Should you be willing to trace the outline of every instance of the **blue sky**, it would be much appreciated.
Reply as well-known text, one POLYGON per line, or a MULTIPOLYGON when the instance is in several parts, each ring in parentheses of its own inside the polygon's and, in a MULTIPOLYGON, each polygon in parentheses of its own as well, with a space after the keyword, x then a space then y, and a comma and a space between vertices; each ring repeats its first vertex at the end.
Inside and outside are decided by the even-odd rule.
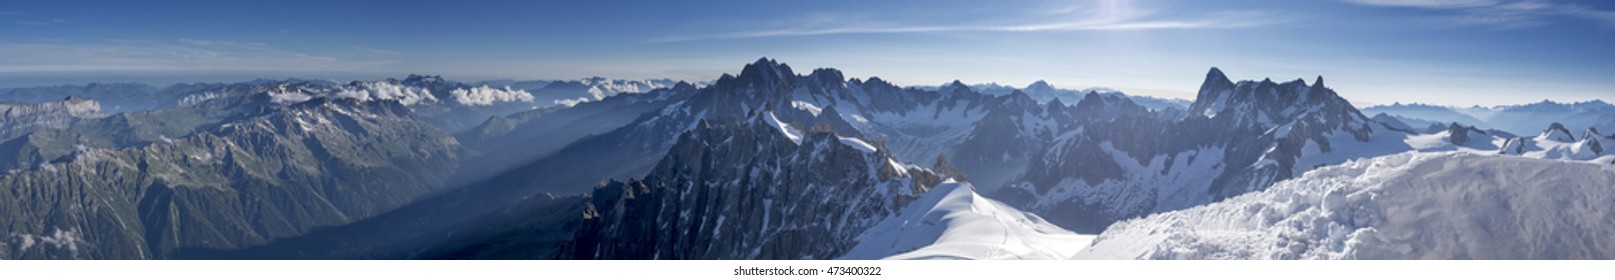
POLYGON ((1577 101, 1615 95, 1615 1, 1491 0, 1145 1, 1099 0, 1061 1, 168 1, 51 1, 11 0, 0 4, 0 87, 116 80, 157 83, 292 77, 352 80, 430 73, 465 81, 502 78, 543 79, 586 77, 712 79, 765 55, 804 71, 834 66, 852 77, 878 76, 901 84, 934 85, 958 79, 968 83, 995 82, 1020 86, 1042 79, 1066 88, 1113 87, 1135 94, 1191 98, 1208 68, 1216 65, 1236 79, 1308 79, 1322 74, 1329 85, 1359 105, 1399 101, 1458 105, 1523 103, 1546 99, 1577 101))

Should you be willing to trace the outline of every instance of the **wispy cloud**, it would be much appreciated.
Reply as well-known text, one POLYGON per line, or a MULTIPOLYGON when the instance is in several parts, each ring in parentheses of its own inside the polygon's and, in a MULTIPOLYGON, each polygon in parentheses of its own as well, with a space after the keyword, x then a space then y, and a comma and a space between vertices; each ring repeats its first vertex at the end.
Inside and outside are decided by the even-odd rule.
POLYGON ((1028 12, 1028 17, 1040 18, 1044 20, 1017 22, 983 22, 950 24, 885 22, 831 15, 813 14, 773 24, 782 28, 707 34, 665 36, 652 39, 646 42, 676 42, 697 40, 758 38, 847 34, 926 33, 949 32, 1021 32, 1178 29, 1219 29, 1255 27, 1290 21, 1285 17, 1253 12, 1234 12, 1200 13, 1195 15, 1174 17, 1159 15, 1153 12, 1130 9, 1103 9, 1099 11, 1072 6, 1028 12))
POLYGON ((1488 6, 1497 4, 1499 0, 1345 0, 1347 2, 1364 5, 1377 6, 1400 7, 1435 8, 1439 9, 1446 8, 1459 8, 1488 6))
POLYGON ((352 49, 368 53, 383 55, 393 56, 397 56, 402 54, 401 52, 395 51, 372 48, 360 46, 351 46, 352 49))
POLYGON ((0 15, 6 16, 17 15, 25 14, 24 12, 16 11, 0 11, 0 15))
POLYGON ((229 49, 241 49, 266 52, 273 52, 277 50, 270 48, 268 44, 259 42, 244 42, 220 40, 210 40, 187 38, 180 38, 177 42, 187 45, 198 47, 212 48, 229 49))
POLYGON ((1608 27, 1615 27, 1615 11, 1603 10, 1588 6, 1540 0, 1503 1, 1495 0, 1426 0, 1404 1, 1382 0, 1346 0, 1350 3, 1373 6, 1422 8, 1447 13, 1441 17, 1457 25, 1464 26, 1481 26, 1508 29, 1513 29, 1545 26, 1559 21, 1570 20, 1590 22, 1608 27))
POLYGON ((0 73, 100 72, 155 71, 372 71, 397 62, 386 60, 360 60, 327 55, 319 55, 283 50, 264 43, 193 39, 187 38, 171 41, 111 40, 93 42, 18 43, 0 42, 0 53, 10 54, 0 57, 0 73))
POLYGON ((1159 29, 1218 29, 1254 27, 1285 22, 1289 19, 1254 12, 1226 12, 1211 14, 1203 17, 1174 19, 1166 18, 1147 18, 1140 16, 1133 18, 1060 22, 1004 26, 995 27, 989 26, 983 30, 1014 31, 1071 31, 1094 30, 1136 30, 1159 29))
POLYGON ((67 21, 62 19, 53 19, 46 21, 16 21, 15 24, 34 26, 49 26, 67 23, 67 21))

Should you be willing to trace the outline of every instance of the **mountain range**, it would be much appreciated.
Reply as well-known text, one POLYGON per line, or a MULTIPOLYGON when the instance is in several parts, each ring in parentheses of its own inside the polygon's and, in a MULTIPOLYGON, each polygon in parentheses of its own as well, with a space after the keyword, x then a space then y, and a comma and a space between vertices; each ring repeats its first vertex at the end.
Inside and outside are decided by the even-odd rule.
MULTIPOLYGON (((0 188, 0 259, 838 259, 1297 258, 1458 258, 1519 249, 1445 254, 1343 253, 1339 247, 1285 245, 1370 239, 1315 233, 1341 226, 1277 228, 1277 222, 1331 221, 1359 231, 1399 229, 1346 221, 1335 201, 1339 195, 1318 195, 1314 182, 1336 182, 1343 170, 1374 169, 1397 182, 1356 187, 1413 203, 1452 197, 1398 191, 1410 175, 1440 168, 1382 168, 1374 163, 1420 162, 1422 167, 1458 162, 1533 168, 1458 168, 1447 173, 1482 172, 1458 181, 1483 186, 1510 184, 1557 165, 1595 175, 1558 185, 1579 193, 1586 184, 1610 183, 1614 154, 1598 102, 1500 108, 1491 116, 1398 105, 1358 109, 1318 77, 1312 81, 1232 80, 1219 68, 1209 69, 1193 101, 1132 96, 1106 89, 1064 90, 1040 81, 1023 88, 954 82, 938 87, 900 87, 877 77, 849 78, 829 67, 802 72, 765 57, 707 83, 658 80, 489 81, 464 83, 428 75, 372 81, 261 80, 226 84, 183 84, 164 88, 119 84, 14 89, 0 93, 0 113, 0 188), (1161 229, 1187 224, 1286 236, 1243 245, 1161 229), (1249 210, 1250 223, 1218 224, 1222 212, 1249 210), (1535 120, 1500 129, 1495 118, 1555 120, 1519 133, 1535 120), (1323 201, 1323 208, 1281 207, 1252 201, 1323 201)), ((1584 250, 1512 254, 1536 258, 1598 258, 1584 250)), ((1417 238, 1375 238, 1381 248, 1418 245, 1417 238)), ((1556 203, 1589 203, 1605 196, 1552 196, 1556 203)), ((1455 224, 1441 229, 1463 235, 1478 229, 1455 224)), ((1559 227, 1541 238, 1583 231, 1559 227)), ((1563 241, 1610 242, 1604 235, 1563 241)))
MULTIPOLYGON (((988 83, 965 85, 971 90, 985 94, 998 96, 1011 94, 1017 91, 1023 92, 1033 99, 1045 103, 1058 99, 1066 103, 1072 103, 1080 101, 1089 93, 1095 93, 1106 95, 1130 98, 1134 103, 1152 110, 1161 110, 1169 108, 1186 109, 1191 102, 1190 100, 1135 95, 1131 96, 1126 95, 1119 91, 1113 89, 1096 87, 1077 90, 1073 89, 1058 88, 1044 80, 1038 80, 1024 87, 1020 88, 994 83, 988 83)), ((954 87, 954 83, 937 86, 914 86, 910 88, 929 90, 947 91, 954 87)))
POLYGON ((1428 127, 1434 125, 1443 127, 1451 123, 1500 130, 1523 135, 1531 134, 1553 123, 1559 123, 1576 128, 1595 128, 1601 131, 1615 131, 1615 106, 1600 100, 1593 100, 1570 103, 1562 103, 1549 100, 1545 100, 1536 103, 1515 105, 1457 107, 1432 105, 1413 103, 1406 104, 1396 103, 1389 105, 1372 106, 1362 109, 1367 114, 1385 114, 1399 118, 1403 121, 1418 128, 1428 127))

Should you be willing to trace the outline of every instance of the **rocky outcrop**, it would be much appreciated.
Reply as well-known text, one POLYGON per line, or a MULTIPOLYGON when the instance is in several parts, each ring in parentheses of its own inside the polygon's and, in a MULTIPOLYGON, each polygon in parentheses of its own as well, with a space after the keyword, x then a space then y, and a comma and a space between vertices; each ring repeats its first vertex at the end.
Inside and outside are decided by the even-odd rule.
POLYGON ((1536 138, 1538 140, 1548 140, 1560 142, 1574 142, 1576 139, 1565 126, 1557 122, 1554 122, 1547 128, 1542 131, 1536 138))
POLYGON ((97 101, 75 96, 71 96, 62 101, 34 104, 12 103, 0 103, 0 141, 7 140, 31 131, 43 128, 64 128, 78 119, 106 117, 97 101))
MULTIPOLYGON (((407 107, 392 102, 320 99, 278 107, 263 107, 256 114, 213 125, 193 135, 127 148, 82 148, 56 160, 0 175, 0 184, 9 190, 0 197, 0 259, 139 259, 172 257, 177 251, 197 249, 228 250, 260 245, 275 239, 301 235, 316 228, 344 224, 389 210, 442 187, 465 151, 448 135, 412 118, 407 107), (60 236, 60 246, 36 246, 40 236, 60 236)), ((235 108, 236 112, 252 112, 245 108, 235 108)))
MULTIPOLYGON (((1463 126, 1456 122, 1450 124, 1447 129, 1449 135, 1448 139, 1450 143, 1459 146, 1463 146, 1467 144, 1472 140, 1470 136, 1471 133, 1480 133, 1484 135, 1485 132, 1472 126, 1463 126)), ((1472 139, 1475 140, 1486 140, 1484 139, 1472 139)))
POLYGON ((770 120, 774 113, 764 111, 742 121, 701 121, 697 128, 678 137, 678 141, 650 174, 640 179, 604 182, 596 187, 581 216, 582 222, 573 240, 563 251, 563 258, 594 259, 829 259, 847 252, 860 232, 895 212, 940 181, 941 176, 921 168, 897 164, 884 149, 859 140, 822 132, 799 133, 770 120))
MULTIPOLYGON (((1219 69, 1210 69, 1188 116, 1180 119, 1140 114, 1124 114, 1112 119, 1093 119, 1072 130, 1066 130, 1035 158, 1018 184, 991 194, 1007 203, 1021 205, 1066 228, 1081 232, 1098 232, 1114 221, 1203 204, 1261 189, 1312 168, 1314 163, 1303 164, 1305 156, 1336 152, 1336 147, 1367 144, 1376 133, 1400 133, 1364 116, 1325 84, 1320 76, 1311 86, 1300 79, 1279 84, 1270 80, 1233 82, 1219 69)), ((1087 113, 1126 106, 1077 105, 1087 113)), ((1098 104, 1100 99, 1090 97, 1084 103, 1098 104)))

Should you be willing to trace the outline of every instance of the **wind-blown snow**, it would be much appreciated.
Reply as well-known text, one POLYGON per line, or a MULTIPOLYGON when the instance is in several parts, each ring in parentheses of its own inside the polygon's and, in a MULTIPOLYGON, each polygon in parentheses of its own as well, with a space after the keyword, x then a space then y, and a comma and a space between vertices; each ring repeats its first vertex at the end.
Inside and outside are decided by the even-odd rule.
POLYGON ((1060 228, 1033 214, 1025 213, 996 201, 982 197, 967 183, 955 183, 950 181, 935 187, 907 206, 895 216, 887 218, 858 237, 859 243, 841 259, 1065 259, 1089 244, 1093 236, 1077 234, 1060 228))
POLYGON ((1457 152, 1427 153, 1411 152, 1349 162, 1315 170, 1296 179, 1283 181, 1266 190, 1199 207, 1121 222, 1110 227, 1076 258, 1217 259, 1615 259, 1615 206, 1615 167, 1603 164, 1457 152))
POLYGON ((532 102, 534 98, 530 93, 524 90, 513 90, 507 86, 501 89, 484 86, 455 89, 451 91, 452 98, 457 102, 464 105, 492 105, 496 103, 517 102, 532 102))

